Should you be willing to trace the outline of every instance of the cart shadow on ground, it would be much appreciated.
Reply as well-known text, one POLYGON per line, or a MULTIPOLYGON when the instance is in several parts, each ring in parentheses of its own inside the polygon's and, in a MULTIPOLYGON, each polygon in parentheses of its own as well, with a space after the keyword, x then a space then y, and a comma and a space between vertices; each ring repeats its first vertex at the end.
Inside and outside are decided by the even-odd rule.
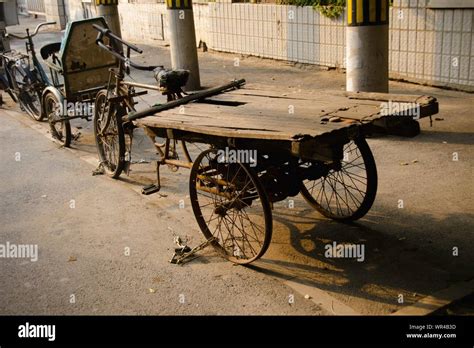
MULTIPOLYGON (((327 219, 308 207, 301 197, 296 197, 294 209, 285 208, 286 202, 277 203, 273 212, 274 230, 271 246, 263 258, 247 267, 282 280, 289 280, 311 286, 327 292, 361 314, 389 314, 407 305, 414 303, 438 290, 448 287, 452 283, 473 275, 468 266, 473 263, 461 252, 459 257, 452 257, 449 250, 438 242, 437 238, 452 238, 450 245, 458 245, 467 250, 474 245, 472 238, 465 238, 474 218, 470 213, 448 214, 441 217, 425 213, 396 212, 377 203, 365 218, 356 223, 344 224, 327 219), (364 244, 365 256, 363 262, 351 259, 325 257, 325 246, 334 242, 338 244, 364 244), (465 220, 466 231, 451 233, 465 220), (430 230, 440 232, 429 238, 430 230), (403 295, 403 304, 398 303, 399 295, 403 295)), ((155 167, 156 153, 149 139, 138 128, 134 139, 135 161, 145 161, 140 164, 132 164, 131 176, 123 175, 117 180, 138 189, 156 180, 155 167)), ((184 169, 172 174, 164 165, 161 178, 163 189, 159 194, 169 198, 159 204, 177 211, 177 199, 188 201, 187 190, 189 172, 184 169)), ((73 127, 73 132, 80 132, 81 136, 72 146, 80 156, 96 156, 96 149, 91 124, 82 120, 73 127)), ((463 134, 437 131, 432 134, 425 132, 418 137, 416 141, 441 143, 440 139, 447 139, 448 143, 470 144, 471 133, 463 134)), ((222 262, 222 258, 209 249, 193 262, 204 263, 222 262)), ((384 136, 383 141, 401 141, 400 139, 384 136)), ((199 151, 193 148, 191 152, 195 156, 199 151)))
MULTIPOLYGON (((449 215, 441 221, 427 214, 412 216, 406 214, 393 218, 372 212, 364 219, 357 223, 345 224, 336 222, 323 218, 316 212, 307 209, 285 212, 278 208, 274 213, 274 234, 271 246, 265 257, 248 267, 283 280, 288 280, 317 288, 325 291, 362 314, 389 314, 403 307, 414 303, 438 290, 446 288, 454 282, 464 280, 473 276, 468 263, 463 257, 453 257, 449 250, 439 250, 432 240, 426 240, 421 244, 405 237, 398 237, 396 230, 403 230, 405 235, 417 234, 419 229, 436 228, 445 232, 454 221, 472 221, 474 215, 470 214, 449 215), (334 243, 341 244, 355 244, 364 245, 365 257, 362 263, 353 258, 330 258, 325 255, 325 246, 334 243), (403 295, 403 303, 399 303, 400 295, 403 295), (417 220, 419 224, 409 223, 417 220)), ((469 250, 467 245, 459 242, 460 247, 469 250)))

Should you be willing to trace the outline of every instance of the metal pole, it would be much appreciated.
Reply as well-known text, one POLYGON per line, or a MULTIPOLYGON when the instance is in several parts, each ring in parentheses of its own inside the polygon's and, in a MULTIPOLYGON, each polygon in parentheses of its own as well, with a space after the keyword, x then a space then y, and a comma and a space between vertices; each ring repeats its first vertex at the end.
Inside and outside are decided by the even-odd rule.
POLYGON ((169 23, 170 41, 171 61, 173 69, 182 69, 189 70, 190 74, 188 82, 185 87, 187 91, 200 89, 200 79, 196 40, 192 4, 192 0, 166 0, 169 23))
POLYGON ((224 85, 207 89, 202 91, 190 94, 182 98, 177 99, 160 105, 153 106, 147 109, 133 113, 133 112, 123 117, 123 121, 131 121, 153 115, 163 111, 171 109, 181 105, 183 105, 196 100, 208 98, 222 93, 228 90, 232 89, 239 88, 244 85, 246 81, 243 79, 239 80, 236 80, 224 85))
POLYGON ((118 0, 96 0, 97 11, 97 15, 104 17, 110 30, 115 34, 121 38, 121 32, 120 19, 118 11, 118 0))
POLYGON ((346 46, 347 67, 346 72, 346 87, 347 91, 356 92, 356 91, 388 93, 389 87, 389 0, 347 0, 347 13, 346 46))

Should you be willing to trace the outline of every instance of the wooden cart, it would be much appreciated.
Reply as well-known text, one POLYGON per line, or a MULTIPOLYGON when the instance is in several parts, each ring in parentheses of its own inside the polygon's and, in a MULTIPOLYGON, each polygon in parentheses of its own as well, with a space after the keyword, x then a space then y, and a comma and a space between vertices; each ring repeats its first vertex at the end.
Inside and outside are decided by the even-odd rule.
MULTIPOLYGON (((363 217, 371 207, 376 195, 377 185, 377 173, 375 161, 365 137, 375 131, 396 131, 413 126, 413 117, 427 117, 438 112, 438 103, 433 97, 384 94, 325 92, 310 93, 297 90, 280 91, 257 85, 248 85, 184 104, 177 101, 174 108, 161 107, 160 112, 139 119, 134 113, 128 116, 136 125, 144 128, 155 137, 182 141, 187 146, 185 160, 179 160, 175 152, 171 157, 166 151, 157 164, 191 168, 189 184, 191 204, 202 233, 228 259, 237 263, 250 263, 263 255, 270 244, 272 232, 272 203, 284 200, 300 193, 309 204, 325 216, 339 221, 351 221, 363 217), (200 153, 193 160, 189 150, 191 143, 209 144, 210 148, 200 153), (389 113, 386 107, 398 108, 397 113, 389 113)), ((146 110, 139 117, 154 111, 146 110)))
POLYGON ((160 157, 157 162, 157 183, 143 189, 146 194, 160 191, 160 166, 166 165, 174 171, 181 167, 190 169, 189 190, 192 207, 199 226, 207 241, 232 262, 246 264, 260 258, 268 248, 272 234, 272 204, 301 193, 309 204, 325 216, 342 221, 351 221, 363 217, 373 205, 377 189, 377 172, 374 158, 365 138, 370 132, 384 130, 416 134, 413 117, 425 117, 436 113, 438 106, 434 98, 422 96, 402 96, 387 94, 324 92, 311 93, 293 89, 277 90, 255 85, 245 86, 245 80, 234 81, 228 84, 184 96, 180 88, 185 84, 186 71, 174 72, 151 66, 141 66, 130 61, 130 50, 141 53, 139 48, 122 40, 105 28, 95 25, 98 32, 97 44, 120 61, 118 68, 111 71, 107 89, 98 93, 95 106, 94 130, 101 166, 111 177, 117 178, 130 161, 124 154, 131 154, 131 139, 134 127, 143 127, 154 142, 160 157), (167 103, 136 112, 134 97, 146 92, 137 92, 137 88, 161 90, 167 97, 167 103), (146 85, 125 81, 124 76, 130 66, 143 70, 154 71, 159 86, 146 85), (102 41, 105 37, 127 48, 118 50, 102 41), (200 151, 192 151, 194 144, 200 151), (183 150, 178 150, 178 142, 183 150))

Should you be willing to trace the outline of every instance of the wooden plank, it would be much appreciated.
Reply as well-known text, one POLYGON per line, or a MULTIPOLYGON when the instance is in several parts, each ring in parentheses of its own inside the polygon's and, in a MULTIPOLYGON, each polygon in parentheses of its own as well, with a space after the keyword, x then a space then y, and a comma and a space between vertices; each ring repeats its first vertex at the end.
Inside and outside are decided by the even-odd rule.
MULTIPOLYGON (((156 116, 158 118, 165 118, 169 121, 179 122, 184 121, 190 124, 200 125, 209 124, 213 125, 218 124, 228 127, 234 125, 241 128, 256 129, 270 129, 275 131, 284 132, 292 131, 294 135, 300 133, 302 129, 309 133, 314 132, 318 134, 322 131, 320 119, 314 117, 310 119, 314 122, 308 122, 308 120, 294 115, 285 114, 280 117, 264 115, 250 115, 245 112, 241 114, 235 114, 235 107, 223 106, 219 107, 202 104, 188 104, 182 110, 183 113, 175 109, 165 111, 156 116)), ((333 128, 340 128, 340 126, 330 124, 323 127, 324 129, 333 128)), ((145 118, 142 124, 147 124, 145 118)))
POLYGON ((422 95, 406 95, 402 94, 382 93, 358 92, 346 92, 345 94, 349 99, 360 100, 366 100, 388 102, 390 101, 395 102, 415 103, 422 104, 429 104, 433 102, 436 102, 436 98, 428 96, 422 95))
POLYGON ((244 124, 237 125, 232 122, 221 122, 217 123, 212 121, 204 122, 196 122, 196 117, 191 116, 187 119, 183 117, 181 120, 174 119, 170 117, 163 117, 152 116, 136 121, 139 126, 145 126, 155 128, 174 129, 192 132, 219 136, 240 138, 263 139, 286 140, 293 140, 305 137, 314 137, 344 128, 350 126, 344 123, 321 125, 312 129, 304 128, 295 128, 268 126, 253 125, 250 127, 244 124))
POLYGON ((257 139, 292 140, 305 138, 313 138, 349 127, 352 122, 367 123, 385 117, 381 112, 381 102, 390 100, 413 103, 419 103, 427 114, 435 109, 425 109, 436 104, 436 99, 431 97, 411 95, 399 95, 375 93, 363 93, 349 94, 339 91, 328 93, 319 91, 315 92, 292 89, 283 92, 277 88, 260 85, 248 85, 244 87, 211 97, 207 102, 192 102, 182 106, 182 109, 176 108, 163 111, 156 115, 134 121, 139 125, 155 128, 173 129, 216 136, 257 139), (331 118, 343 122, 328 122, 331 118), (294 113, 290 113, 289 107, 294 108, 294 113))

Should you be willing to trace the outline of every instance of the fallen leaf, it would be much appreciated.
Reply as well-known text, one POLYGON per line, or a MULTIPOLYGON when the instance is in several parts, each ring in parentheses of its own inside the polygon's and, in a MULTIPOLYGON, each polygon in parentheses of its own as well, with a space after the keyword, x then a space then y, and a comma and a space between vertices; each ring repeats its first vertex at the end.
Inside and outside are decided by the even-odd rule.
POLYGON ((68 260, 68 262, 73 262, 77 261, 77 257, 75 256, 70 256, 68 260))
POLYGON ((306 299, 311 299, 311 296, 307 294, 303 297, 306 299))
POLYGON ((401 162, 400 165, 404 166, 408 165, 408 162, 401 162))
POLYGON ((416 159, 411 161, 413 162, 411 163, 418 163, 418 160, 416 159))
POLYGON ((156 289, 151 288, 147 289, 149 290, 149 293, 156 293, 156 289))

